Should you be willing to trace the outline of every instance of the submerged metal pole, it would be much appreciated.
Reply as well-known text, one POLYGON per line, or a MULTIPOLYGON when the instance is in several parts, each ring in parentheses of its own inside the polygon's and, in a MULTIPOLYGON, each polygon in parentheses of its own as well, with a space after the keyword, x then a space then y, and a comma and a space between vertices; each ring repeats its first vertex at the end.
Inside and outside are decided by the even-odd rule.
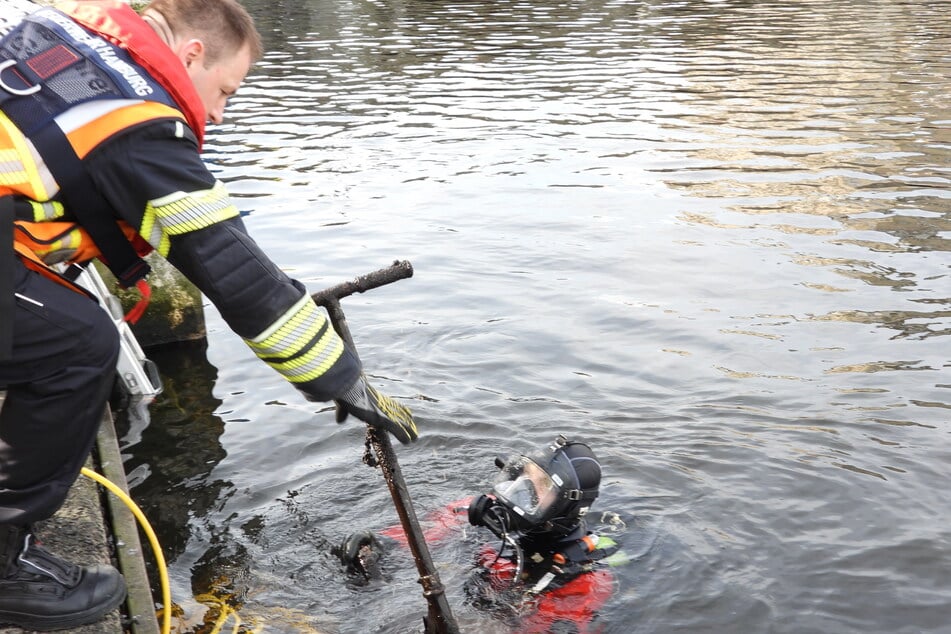
MULTIPOLYGON (((373 448, 387 484, 420 576, 419 581, 429 605, 428 616, 424 619, 426 634, 458 634, 459 630, 446 599, 445 591, 434 565, 413 507, 409 492, 392 446, 390 436, 384 431, 367 425, 367 441, 373 448)), ((333 326, 349 348, 357 355, 356 349, 339 300, 354 293, 362 292, 412 276, 413 272, 412 265, 407 261, 396 261, 390 266, 313 294, 313 301, 327 309, 333 326)))

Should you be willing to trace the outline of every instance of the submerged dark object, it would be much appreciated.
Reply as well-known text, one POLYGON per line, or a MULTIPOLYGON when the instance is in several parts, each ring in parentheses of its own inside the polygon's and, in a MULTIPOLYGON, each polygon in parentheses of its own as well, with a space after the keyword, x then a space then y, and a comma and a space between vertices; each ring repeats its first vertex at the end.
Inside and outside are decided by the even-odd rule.
POLYGON ((333 549, 350 576, 361 578, 365 581, 379 580, 383 578, 380 562, 382 555, 382 545, 374 534, 369 531, 362 531, 348 536, 340 546, 333 549))

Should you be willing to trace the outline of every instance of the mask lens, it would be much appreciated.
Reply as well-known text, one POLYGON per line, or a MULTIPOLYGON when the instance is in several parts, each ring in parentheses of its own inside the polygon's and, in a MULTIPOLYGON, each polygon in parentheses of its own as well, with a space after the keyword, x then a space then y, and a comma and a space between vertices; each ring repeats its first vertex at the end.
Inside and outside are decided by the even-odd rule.
POLYGON ((499 480, 494 487, 494 491, 497 497, 506 502, 519 514, 524 516, 541 517, 557 496, 557 488, 547 473, 532 460, 522 457, 513 463, 509 463, 502 472, 499 480))

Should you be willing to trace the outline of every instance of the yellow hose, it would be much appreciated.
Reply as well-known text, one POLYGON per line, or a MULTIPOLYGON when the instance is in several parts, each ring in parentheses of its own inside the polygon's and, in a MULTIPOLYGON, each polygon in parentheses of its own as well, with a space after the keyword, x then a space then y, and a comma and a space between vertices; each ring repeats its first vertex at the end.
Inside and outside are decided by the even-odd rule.
POLYGON ((119 498, 131 511, 138 521, 149 539, 156 561, 160 578, 163 605, 162 634, 170 634, 171 628, 171 605, 170 588, 167 569, 160 545, 156 536, 148 521, 140 509, 130 497, 116 485, 98 473, 83 466, 81 473, 104 487, 119 498))

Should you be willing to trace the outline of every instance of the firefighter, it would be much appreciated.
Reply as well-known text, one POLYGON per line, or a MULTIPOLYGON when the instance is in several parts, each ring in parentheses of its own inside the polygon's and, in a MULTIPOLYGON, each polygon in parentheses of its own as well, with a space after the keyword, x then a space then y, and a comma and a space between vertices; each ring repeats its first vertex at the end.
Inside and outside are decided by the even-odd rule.
POLYGON ((139 14, 121 1, 69 2, 28 13, 0 41, 0 388, 7 391, 0 415, 0 622, 37 630, 65 628, 99 620, 123 601, 126 591, 122 576, 111 566, 80 566, 49 553, 36 541, 31 526, 58 511, 90 451, 114 378, 120 340, 107 314, 62 273, 65 265, 99 257, 124 285, 146 291, 144 254, 155 249, 199 288, 254 353, 294 385, 308 400, 336 402, 338 422, 349 415, 390 432, 404 444, 415 440, 418 434, 410 410, 369 386, 356 356, 348 350, 302 285, 282 272, 249 236, 232 199, 199 158, 207 122, 220 123, 227 103, 261 53, 261 42, 250 15, 234 0, 155 0, 139 14))

